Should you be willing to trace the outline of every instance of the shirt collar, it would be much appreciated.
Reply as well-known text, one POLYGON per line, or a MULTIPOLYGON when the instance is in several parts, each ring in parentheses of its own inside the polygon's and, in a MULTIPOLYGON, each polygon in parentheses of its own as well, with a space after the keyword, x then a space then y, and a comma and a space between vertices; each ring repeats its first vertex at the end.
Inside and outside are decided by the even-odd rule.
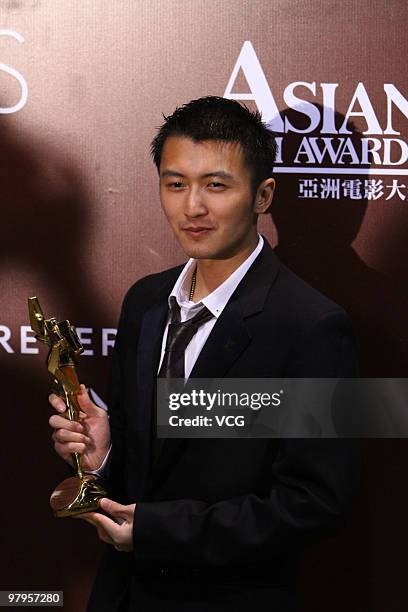
POLYGON ((192 275, 196 265, 196 260, 192 258, 189 259, 180 274, 169 296, 169 306, 171 296, 175 297, 181 309, 190 311, 201 308, 203 304, 210 310, 214 317, 218 318, 222 312, 238 285, 249 269, 262 249, 264 242, 263 237, 258 234, 258 243, 256 247, 243 263, 217 288, 198 303, 190 301, 188 293, 190 289, 192 275))

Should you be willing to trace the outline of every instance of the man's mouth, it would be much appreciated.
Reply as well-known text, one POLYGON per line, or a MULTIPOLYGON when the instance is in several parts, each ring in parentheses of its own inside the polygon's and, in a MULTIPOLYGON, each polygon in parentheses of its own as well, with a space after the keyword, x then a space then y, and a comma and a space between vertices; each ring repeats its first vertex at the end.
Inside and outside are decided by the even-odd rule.
POLYGON ((202 236, 209 235, 207 234, 215 228, 204 226, 188 226, 181 229, 188 235, 193 238, 198 238, 202 236))

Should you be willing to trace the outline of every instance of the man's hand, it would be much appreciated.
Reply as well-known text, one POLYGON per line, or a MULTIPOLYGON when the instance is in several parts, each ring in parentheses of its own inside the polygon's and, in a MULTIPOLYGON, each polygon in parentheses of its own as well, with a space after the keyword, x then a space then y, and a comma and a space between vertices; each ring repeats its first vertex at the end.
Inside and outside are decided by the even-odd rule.
POLYGON ((83 519, 95 526, 100 539, 105 542, 112 545, 119 551, 129 552, 133 550, 133 520, 136 504, 126 505, 122 505, 107 498, 103 498, 99 500, 99 506, 105 513, 110 515, 112 518, 99 513, 86 513, 79 515, 75 518, 83 519))
POLYGON ((50 417, 49 424, 54 430, 53 436, 55 450, 61 457, 71 465, 73 465, 71 454, 75 452, 82 456, 82 466, 84 470, 94 470, 99 468, 108 452, 110 445, 110 431, 108 415, 104 410, 92 402, 84 385, 80 385, 80 391, 77 396, 78 402, 81 409, 79 422, 69 420, 60 415, 67 410, 64 401, 54 393, 49 396, 49 402, 59 414, 50 417))

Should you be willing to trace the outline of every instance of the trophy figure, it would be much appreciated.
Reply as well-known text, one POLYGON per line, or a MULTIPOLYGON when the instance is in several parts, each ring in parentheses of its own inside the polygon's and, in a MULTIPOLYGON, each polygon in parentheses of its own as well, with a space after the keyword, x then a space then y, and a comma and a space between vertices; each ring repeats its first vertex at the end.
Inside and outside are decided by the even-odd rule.
MULTIPOLYGON (((83 349, 75 330, 68 320, 58 322, 55 318, 45 319, 42 309, 36 297, 29 297, 28 303, 30 323, 37 339, 46 344, 49 348, 47 360, 47 368, 54 378, 52 390, 64 400, 67 408, 63 415, 70 420, 79 421, 80 409, 77 398, 79 383, 75 367, 79 356, 83 349)), ((85 512, 98 511, 98 500, 108 495, 94 475, 83 473, 81 465, 81 456, 77 453, 72 454, 76 475, 66 479, 55 489, 50 498, 50 504, 55 516, 60 517, 74 516, 85 512)))

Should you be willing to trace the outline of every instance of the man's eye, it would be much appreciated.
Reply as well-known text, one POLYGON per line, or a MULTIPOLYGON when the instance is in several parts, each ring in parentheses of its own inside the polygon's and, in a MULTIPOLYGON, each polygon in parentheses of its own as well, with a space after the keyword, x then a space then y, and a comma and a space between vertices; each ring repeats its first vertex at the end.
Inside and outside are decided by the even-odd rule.
POLYGON ((180 189, 185 186, 184 185, 182 182, 176 181, 178 182, 173 182, 168 184, 169 187, 175 189, 180 189))
POLYGON ((209 182, 209 187, 213 188, 214 189, 219 189, 225 188, 225 186, 224 184, 219 182, 214 181, 210 183, 209 182))

